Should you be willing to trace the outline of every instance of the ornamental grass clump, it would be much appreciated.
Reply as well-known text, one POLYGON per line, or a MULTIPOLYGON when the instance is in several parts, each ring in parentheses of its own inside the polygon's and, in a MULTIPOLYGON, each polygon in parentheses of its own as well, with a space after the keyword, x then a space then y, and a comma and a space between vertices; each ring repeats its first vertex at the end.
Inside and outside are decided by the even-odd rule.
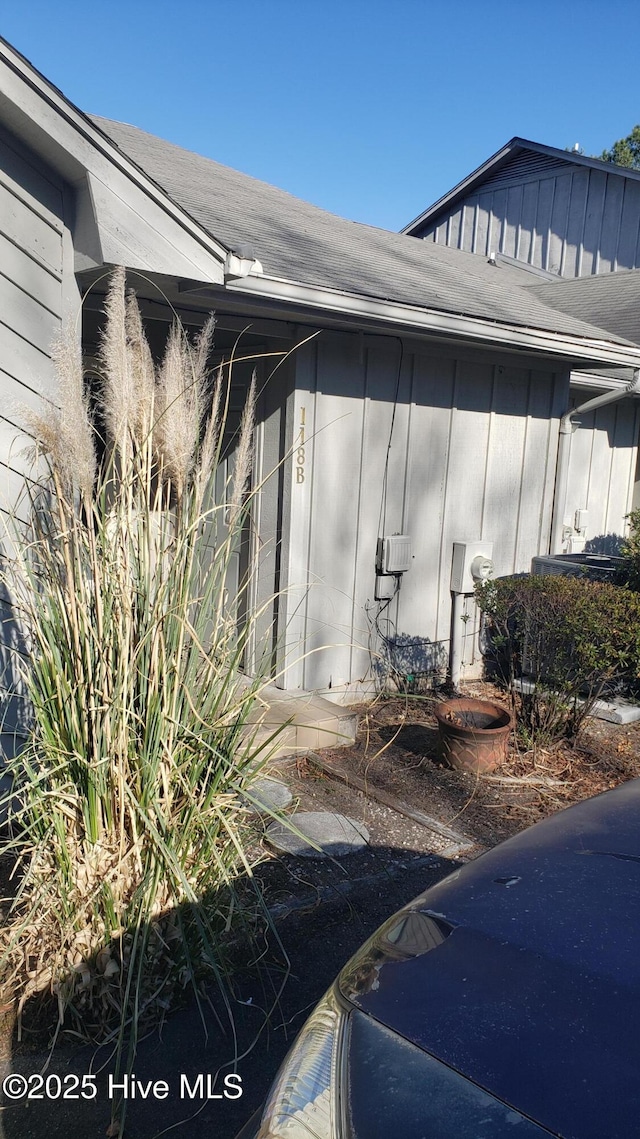
POLYGON ((58 348, 59 406, 29 422, 47 475, 28 486, 29 524, 26 532, 17 518, 8 523, 4 582, 30 651, 22 666, 32 724, 28 743, 8 767, 14 784, 2 803, 16 865, 16 894, 0 936, 3 980, 20 1014, 27 1000, 54 1001, 58 1023, 93 1041, 114 1040, 121 1065, 130 1064, 139 1030, 158 1021, 189 984, 198 990, 201 977, 216 977, 224 989, 224 936, 239 918, 249 932, 256 913, 249 902, 251 870, 243 798, 276 737, 259 746, 247 722, 262 685, 239 672, 252 621, 237 626, 238 598, 227 595, 228 569, 254 493, 249 490, 255 387, 251 386, 235 450, 237 458, 222 502, 213 500, 214 475, 221 457, 230 374, 227 367, 210 378, 207 364, 214 326, 210 319, 194 345, 178 323, 170 331, 164 361, 154 365, 134 294, 126 294, 124 270, 115 270, 110 284, 101 354, 100 412, 107 431, 99 449, 83 381, 79 347, 69 338, 58 348))

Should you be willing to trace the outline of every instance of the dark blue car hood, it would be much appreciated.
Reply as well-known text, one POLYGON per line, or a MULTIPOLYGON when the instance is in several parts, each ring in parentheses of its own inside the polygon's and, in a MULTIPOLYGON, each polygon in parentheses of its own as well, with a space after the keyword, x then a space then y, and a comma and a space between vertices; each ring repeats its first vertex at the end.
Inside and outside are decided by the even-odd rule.
POLYGON ((640 780, 636 780, 563 812, 503 844, 439 883, 385 925, 341 973, 340 990, 359 1008, 559 1135, 580 1139, 627 1139, 640 1133, 640 780))

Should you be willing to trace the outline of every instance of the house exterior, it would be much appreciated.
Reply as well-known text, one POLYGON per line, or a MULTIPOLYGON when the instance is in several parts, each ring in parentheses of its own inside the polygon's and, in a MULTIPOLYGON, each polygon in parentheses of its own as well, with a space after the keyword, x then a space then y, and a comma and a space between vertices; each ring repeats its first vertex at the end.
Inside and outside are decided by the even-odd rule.
MULTIPOLYGON (((373 690, 389 670, 397 678, 426 675, 447 666, 452 634, 451 566, 454 542, 491 542, 496 574, 528 570, 532 556, 549 551, 557 509, 557 463, 562 422, 571 402, 570 377, 584 376, 590 393, 608 392, 610 416, 625 408, 625 424, 635 424, 635 405, 625 378, 640 366, 640 346, 547 303, 529 288, 530 275, 517 266, 492 264, 472 253, 342 220, 277 189, 125 125, 85 116, 8 45, 0 42, 0 461, 6 502, 14 500, 24 471, 14 441, 19 426, 12 405, 54 397, 49 345, 64 321, 75 320, 89 360, 97 345, 108 266, 125 264, 152 340, 162 341, 175 309, 188 327, 197 328, 213 308, 217 316, 217 350, 228 354, 240 334, 241 357, 261 357, 254 479, 265 482, 238 564, 255 568, 250 604, 265 608, 262 626, 275 681, 286 691, 316 690, 340 702, 373 690), (396 535, 410 538, 409 568, 397 576, 376 574, 378 539, 396 535), (615 372, 607 381, 590 377, 602 367, 615 372)), ((609 468, 598 473, 609 489, 608 526, 621 530, 630 505, 637 449, 635 427, 611 439, 609 468)), ((236 366, 232 410, 238 415, 253 359, 236 366)), ((473 619, 465 625, 464 660, 469 676, 479 660, 473 619)))
MULTIPOLYGON (((637 418, 627 401, 604 407, 580 417, 580 427, 571 435, 570 478, 567 486, 566 521, 571 525, 574 511, 584 505, 588 512, 588 528, 590 536, 585 543, 588 549, 604 552, 616 552, 616 539, 621 532, 619 520, 610 515, 612 501, 610 475, 624 450, 632 451, 637 438, 637 418)), ((597 322, 616 335, 640 342, 640 270, 627 270, 571 279, 531 280, 530 291, 545 303, 585 320, 597 322)), ((640 474, 636 468, 632 474, 631 509, 640 508, 640 474)), ((574 376, 574 399, 578 400, 587 393, 580 393, 580 377, 574 376)), ((618 477, 623 477, 618 465, 618 477)), ((606 374, 611 381, 612 372, 606 374)))
POLYGON ((500 254, 556 276, 570 278, 640 268, 640 171, 624 168, 570 151, 565 151, 516 137, 403 229, 406 234, 481 255, 500 254))
MULTIPOLYGON (((468 251, 500 263, 519 264, 530 271, 529 291, 547 304, 607 329, 611 333, 640 343, 640 318, 635 304, 640 273, 640 172, 516 137, 403 229, 404 233, 438 245, 468 251)), ((568 473, 561 486, 565 504, 557 506, 563 520, 553 533, 552 552, 613 552, 625 529, 625 520, 618 510, 619 494, 611 493, 612 484, 621 488, 632 469, 631 507, 640 506, 640 481, 634 467, 638 425, 635 407, 630 401, 603 406, 576 417, 567 447, 568 473)), ((621 383, 630 376, 596 368, 593 374, 576 373, 571 376, 572 405, 578 407, 615 380, 621 383)))

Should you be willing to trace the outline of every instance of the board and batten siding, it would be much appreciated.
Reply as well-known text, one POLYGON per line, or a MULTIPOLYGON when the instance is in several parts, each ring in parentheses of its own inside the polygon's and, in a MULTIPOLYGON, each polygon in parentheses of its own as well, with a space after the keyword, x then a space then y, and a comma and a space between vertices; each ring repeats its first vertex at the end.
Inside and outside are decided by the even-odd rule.
POLYGON ((24 465, 15 442, 21 408, 38 406, 43 395, 51 399, 53 378, 51 355, 52 344, 60 333, 63 315, 76 316, 79 300, 73 269, 71 237, 66 218, 69 209, 68 192, 53 172, 4 131, 0 139, 0 508, 11 507, 20 488, 24 465))
MULTIPOLYGON (((400 646, 415 671, 424 671, 448 658, 451 616, 450 578, 453 542, 483 538, 492 541, 497 575, 529 570, 532 556, 548 550, 559 420, 567 398, 566 377, 519 367, 405 350, 395 338, 346 336, 326 333, 301 352, 297 364, 293 438, 305 424, 305 441, 301 475, 291 478, 290 524, 288 653, 291 662, 284 685, 338 693, 346 685, 371 686, 376 668, 374 652, 382 647, 375 623, 400 646), (387 608, 374 601, 376 541, 380 534, 406 533, 411 537, 413 558, 398 595, 387 608)), ((473 655, 473 636, 469 627, 467 659, 473 655)), ((296 471, 295 453, 289 462, 296 471)))
POLYGON ((414 235, 436 243, 487 256, 500 253, 562 277, 576 277, 640 267, 640 181, 623 175, 538 155, 536 161, 524 162, 522 156, 507 164, 475 190, 414 231, 414 235))
MULTIPOLYGON (((628 527, 626 517, 633 506, 634 481, 637 463, 640 410, 636 402, 626 399, 605 406, 580 417, 580 424, 570 437, 569 466, 566 497, 563 509, 563 523, 573 528, 576 510, 587 510, 586 549, 598 553, 616 553, 622 536, 626 534, 628 527)), ((581 397, 574 396, 573 404, 581 402, 581 397)))
MULTIPOLYGON (((60 333, 63 316, 80 304, 73 272, 71 237, 66 218, 69 209, 68 192, 56 176, 11 136, 3 132, 0 136, 0 510, 13 512, 20 497, 28 467, 23 452, 26 440, 18 428, 23 408, 37 408, 43 397, 52 398, 53 369, 51 359, 52 342, 60 333)), ((13 747, 13 733, 20 728, 22 702, 6 698, 14 685, 13 653, 20 644, 20 634, 5 598, 0 601, 1 642, 0 647, 0 688, 5 695, 0 705, 3 748, 13 747)))
POLYGON ((236 358, 234 362, 225 434, 211 499, 206 506, 211 515, 203 525, 198 554, 203 575, 207 573, 218 549, 227 536, 226 512, 215 506, 228 500, 233 488, 241 421, 252 377, 255 373, 257 397, 256 401, 251 484, 255 491, 250 515, 231 552, 226 577, 228 605, 233 606, 239 625, 244 626, 250 612, 249 628, 242 666, 251 674, 273 670, 281 521, 280 468, 282 460, 282 418, 286 401, 286 365, 273 376, 268 376, 269 352, 276 353, 276 344, 266 343, 263 347, 253 348, 249 359, 236 358))

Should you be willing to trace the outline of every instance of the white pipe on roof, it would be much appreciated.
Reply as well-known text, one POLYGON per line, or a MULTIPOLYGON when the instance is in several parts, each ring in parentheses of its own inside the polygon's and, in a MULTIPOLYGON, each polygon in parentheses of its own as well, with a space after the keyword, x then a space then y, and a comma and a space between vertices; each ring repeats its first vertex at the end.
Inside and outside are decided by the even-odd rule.
POLYGON ((608 391, 590 399, 575 408, 568 410, 561 418, 559 428, 559 438, 556 471, 556 480, 550 541, 550 554, 562 553, 564 516, 568 479, 570 451, 570 439, 578 424, 576 417, 629 396, 640 395, 640 369, 635 368, 633 379, 623 387, 608 391))

